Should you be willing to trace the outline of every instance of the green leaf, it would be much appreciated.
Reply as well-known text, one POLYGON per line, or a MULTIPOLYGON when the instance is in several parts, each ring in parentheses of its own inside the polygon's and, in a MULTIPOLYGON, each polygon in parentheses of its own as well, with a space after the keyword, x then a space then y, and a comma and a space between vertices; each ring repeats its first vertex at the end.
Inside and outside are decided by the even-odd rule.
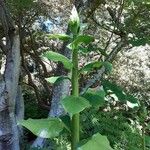
POLYGON ((109 55, 107 54, 105 49, 98 48, 97 50, 103 55, 106 57, 109 55))
POLYGON ((109 91, 110 90, 117 96, 119 101, 125 102, 128 101, 132 103, 138 103, 138 99, 133 96, 129 94, 124 92, 122 88, 114 83, 109 82, 111 81, 103 80, 102 82, 103 88, 104 86, 105 91, 109 91))
POLYGON ((148 124, 145 128, 145 129, 149 129, 150 131, 150 124, 148 124))
POLYGON ((89 35, 81 35, 77 36, 77 37, 73 42, 68 45, 69 50, 70 49, 74 49, 78 47, 78 45, 79 47, 81 43, 82 45, 82 43, 86 45, 89 44, 89 43, 94 41, 94 37, 93 37, 89 35))
POLYGON ((37 136, 44 138, 52 138, 57 137, 62 130, 63 130, 64 126, 61 120, 57 118, 49 118, 45 119, 31 119, 20 121, 19 124, 25 127, 29 130, 34 134, 37 136))
POLYGON ((69 115, 66 115, 58 117, 61 119, 65 126, 68 131, 71 132, 71 120, 69 115))
POLYGON ((145 136, 145 142, 147 147, 150 147, 150 136, 145 136))
POLYGON ((78 13, 75 7, 76 6, 74 6, 71 12, 71 14, 69 22, 69 27, 70 31, 74 34, 78 34, 80 26, 80 21, 78 13))
POLYGON ((79 72, 82 73, 86 72, 84 73, 86 73, 91 71, 95 69, 98 69, 102 67, 102 62, 99 62, 98 61, 89 63, 88 64, 81 68, 79 72))
POLYGON ((92 43, 90 43, 90 44, 86 46, 82 45, 78 46, 78 48, 79 52, 85 54, 89 53, 93 51, 97 51, 97 49, 92 46, 92 43))
POLYGON ((88 100, 91 105, 95 107, 103 106, 105 102, 104 97, 105 99, 105 92, 102 90, 100 90, 96 91, 92 89, 88 89, 88 91, 81 96, 88 100))
POLYGON ((89 52, 89 49, 85 47, 79 46, 78 48, 80 53, 81 51, 84 55, 85 54, 89 52))
POLYGON ((138 99, 133 96, 134 95, 126 94, 126 99, 130 102, 136 104, 134 103, 138 103, 138 99))
POLYGON ((71 117, 73 115, 79 113, 85 109, 86 108, 91 106, 89 102, 84 98, 82 97, 68 96, 64 98, 61 102, 61 103, 66 111, 70 114, 71 117))
POLYGON ((113 150, 110 146, 110 144, 106 136, 102 136, 101 134, 97 133, 93 135, 91 139, 85 142, 84 140, 83 143, 85 144, 83 144, 76 149, 78 150, 113 150))
POLYGON ((68 79, 70 80, 70 78, 66 76, 55 76, 53 77, 45 78, 47 82, 51 83, 52 84, 60 82, 63 80, 68 79))
POLYGON ((88 64, 81 68, 79 72, 81 73, 85 73, 83 72, 87 73, 93 71, 95 69, 100 69, 103 65, 105 67, 106 71, 107 72, 111 72, 112 70, 112 64, 106 61, 107 62, 103 62, 95 61, 96 62, 92 62, 88 64))
POLYGON ((71 61, 66 57, 65 56, 58 53, 51 51, 47 51, 49 52, 46 52, 42 55, 45 57, 49 59, 50 60, 54 61, 55 62, 59 62, 63 63, 63 64, 65 68, 70 70, 71 68, 72 70, 72 66, 73 66, 71 61))
POLYGON ((47 37, 50 39, 58 39, 63 41, 67 41, 71 39, 72 38, 68 35, 64 34, 47 34, 47 37))
POLYGON ((141 38, 137 39, 132 39, 128 41, 131 45, 132 43, 132 46, 141 46, 142 45, 143 46, 147 44, 150 44, 150 38, 141 38))
POLYGON ((112 64, 109 62, 106 61, 104 62, 103 63, 104 68, 105 66, 106 72, 111 73, 112 69, 112 64))
POLYGON ((114 83, 112 83, 106 80, 103 80, 102 83, 103 87, 105 91, 111 90, 118 98, 120 101, 126 102, 126 95, 123 91, 121 87, 118 86, 114 83))
POLYGON ((87 45, 88 44, 94 41, 94 37, 89 35, 79 35, 72 43, 72 44, 77 45, 82 44, 83 43, 87 45))

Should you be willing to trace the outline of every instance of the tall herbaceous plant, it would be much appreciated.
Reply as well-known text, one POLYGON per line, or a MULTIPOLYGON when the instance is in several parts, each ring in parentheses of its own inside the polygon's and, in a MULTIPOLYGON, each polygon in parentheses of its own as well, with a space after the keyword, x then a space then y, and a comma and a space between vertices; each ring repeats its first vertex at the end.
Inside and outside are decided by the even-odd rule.
POLYGON ((66 97, 61 100, 61 104, 69 116, 67 123, 63 120, 67 115, 62 118, 53 117, 45 119, 32 119, 24 120, 19 123, 20 124, 28 129, 33 133, 38 136, 44 138, 48 138, 52 139, 59 136, 61 134, 63 134, 62 130, 66 130, 71 137, 71 150, 113 150, 110 146, 106 136, 102 136, 101 134, 97 133, 88 139, 80 141, 80 112, 84 111, 86 108, 93 107, 97 108, 102 105, 103 105, 104 101, 105 93, 103 90, 97 90, 97 91, 89 89, 81 95, 79 95, 79 83, 78 81, 81 73, 90 71, 96 67, 104 67, 109 70, 111 65, 107 62, 103 62, 97 61, 90 63, 86 65, 79 69, 78 60, 78 56, 79 52, 81 52, 83 47, 85 47, 89 44, 94 41, 94 37, 87 35, 82 34, 81 31, 82 26, 76 9, 77 8, 73 7, 71 16, 69 22, 69 28, 71 33, 70 35, 62 34, 58 34, 48 35, 49 38, 53 39, 57 39, 70 42, 67 47, 71 50, 72 54, 72 60, 71 60, 64 56, 58 53, 52 51, 48 51, 42 55, 53 62, 61 62, 67 70, 71 71, 71 77, 67 76, 60 76, 47 78, 47 82, 53 83, 57 82, 61 80, 70 80, 72 89, 71 91, 71 95, 66 97))

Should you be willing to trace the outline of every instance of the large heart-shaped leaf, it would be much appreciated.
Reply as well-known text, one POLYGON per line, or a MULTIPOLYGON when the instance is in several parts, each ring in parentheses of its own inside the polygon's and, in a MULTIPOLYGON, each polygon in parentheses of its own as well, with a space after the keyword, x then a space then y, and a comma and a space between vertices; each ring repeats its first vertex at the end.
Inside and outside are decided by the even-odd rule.
POLYGON ((53 138, 58 136, 60 132, 64 129, 64 125, 60 119, 56 118, 49 118, 45 119, 31 119, 20 121, 19 124, 25 127, 29 130, 34 134, 40 137, 45 138, 53 138))
POLYGON ((51 51, 47 51, 49 52, 46 52, 42 55, 45 57, 49 59, 50 60, 54 61, 55 62, 59 62, 63 63, 64 67, 67 69, 72 69, 72 65, 73 66, 71 61, 66 57, 65 56, 58 53, 51 51))
POLYGON ((64 34, 47 34, 47 37, 50 39, 58 39, 63 41, 67 41, 71 39, 72 38, 68 35, 64 34))
POLYGON ((55 76, 53 77, 45 78, 47 82, 51 83, 52 84, 60 82, 63 80, 68 79, 70 80, 70 78, 66 76, 55 76))
POLYGON ((90 88, 87 92, 82 95, 82 97, 83 97, 88 100, 91 105, 95 107, 98 107, 103 105, 105 101, 104 99, 105 97, 105 92, 102 90, 95 91, 91 89, 90 88))
POLYGON ((61 103, 66 111, 72 116, 73 115, 79 113, 85 109, 86 108, 91 106, 89 102, 84 98, 82 97, 68 96, 64 98, 61 102, 61 103))
POLYGON ((78 147, 77 150, 113 150, 110 146, 109 142, 106 136, 102 136, 101 134, 97 133, 95 134, 94 134, 90 140, 81 142, 81 143, 85 143, 84 144, 80 144, 82 145, 78 147))

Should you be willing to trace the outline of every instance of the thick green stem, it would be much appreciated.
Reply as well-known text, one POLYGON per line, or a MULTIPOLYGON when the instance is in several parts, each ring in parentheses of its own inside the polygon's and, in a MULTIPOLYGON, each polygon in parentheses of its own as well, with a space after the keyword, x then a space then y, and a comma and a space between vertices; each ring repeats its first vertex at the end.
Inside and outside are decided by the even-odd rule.
MULTIPOLYGON (((74 96, 78 96, 79 94, 79 90, 78 75, 78 52, 75 48, 73 51, 72 58, 73 65, 72 74, 72 95, 74 96)), ((72 121, 72 136, 71 149, 74 150, 76 149, 76 146, 79 141, 79 113, 74 115, 73 114, 72 121)))
POLYGON ((142 139, 143 141, 142 142, 143 150, 146 150, 145 141, 145 127, 143 127, 142 132, 142 139))

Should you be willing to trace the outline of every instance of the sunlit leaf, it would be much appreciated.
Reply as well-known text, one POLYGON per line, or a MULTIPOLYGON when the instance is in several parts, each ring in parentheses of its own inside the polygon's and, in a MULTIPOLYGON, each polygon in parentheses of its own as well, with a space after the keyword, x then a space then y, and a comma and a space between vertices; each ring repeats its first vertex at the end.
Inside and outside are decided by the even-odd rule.
POLYGON ((82 144, 76 149, 79 150, 113 150, 110 146, 110 144, 106 136, 102 136, 101 134, 97 133, 95 134, 90 138, 92 139, 82 141, 82 144))
POLYGON ((64 125, 60 119, 56 118, 48 118, 46 119, 31 119, 20 121, 19 124, 25 127, 29 130, 34 134, 37 136, 44 138, 52 138, 57 137, 62 130, 63 130, 64 126, 64 125))
POLYGON ((105 101, 104 99, 105 97, 105 92, 102 90, 98 90, 96 91, 92 89, 89 89, 87 92, 82 95, 82 97, 83 97, 88 100, 91 105, 95 107, 103 106, 105 101))
POLYGON ((89 102, 84 98, 82 97, 68 96, 64 98, 61 102, 61 103, 66 111, 67 112, 72 116, 73 115, 78 113, 82 111, 86 108, 90 107, 91 106, 89 102))
POLYGON ((59 62, 63 63, 64 67, 67 69, 72 69, 72 65, 73 66, 71 61, 66 57, 65 56, 55 52, 51 51, 48 51, 46 52, 42 55, 50 60, 54 61, 55 62, 59 62))

